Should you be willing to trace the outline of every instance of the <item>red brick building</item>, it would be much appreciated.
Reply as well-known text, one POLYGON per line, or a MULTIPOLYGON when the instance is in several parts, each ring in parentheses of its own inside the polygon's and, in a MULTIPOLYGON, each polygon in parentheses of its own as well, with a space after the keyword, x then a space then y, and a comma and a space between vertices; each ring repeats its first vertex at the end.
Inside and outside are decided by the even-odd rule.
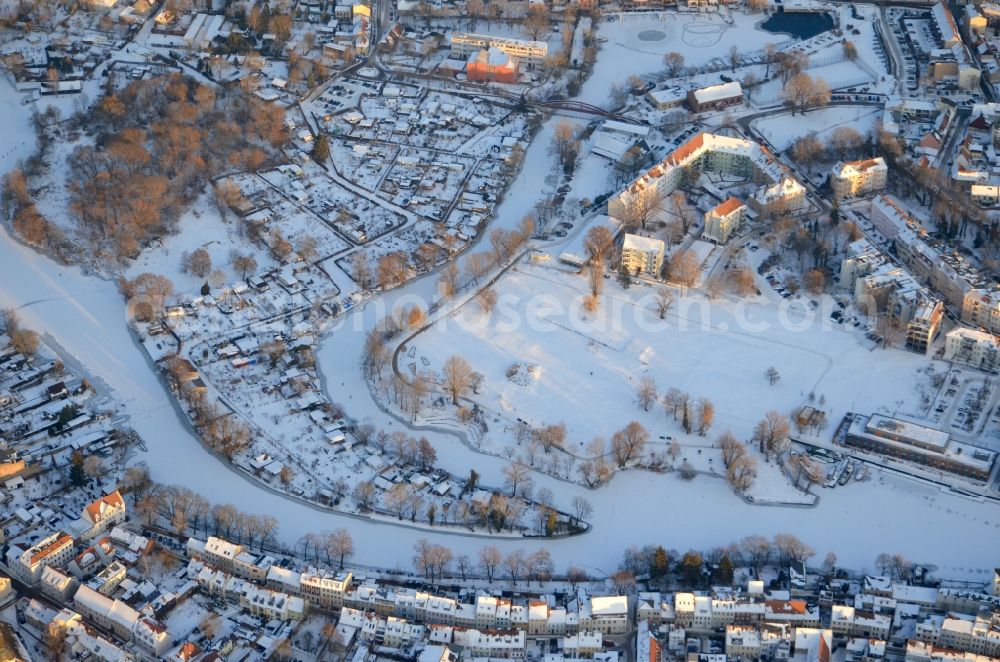
POLYGON ((497 49, 492 48, 488 50, 482 50, 470 56, 466 66, 466 73, 469 81, 486 81, 506 83, 516 83, 518 76, 518 63, 517 59, 497 49))

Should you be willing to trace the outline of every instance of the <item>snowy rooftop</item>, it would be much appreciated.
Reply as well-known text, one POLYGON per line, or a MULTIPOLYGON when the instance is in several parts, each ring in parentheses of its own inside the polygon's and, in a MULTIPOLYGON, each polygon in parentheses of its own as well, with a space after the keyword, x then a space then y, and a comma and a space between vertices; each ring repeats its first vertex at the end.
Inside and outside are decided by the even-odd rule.
POLYGON ((650 237, 644 237, 632 234, 625 234, 623 242, 623 250, 632 250, 646 253, 653 252, 659 252, 663 250, 664 246, 664 241, 650 237))
POLYGON ((734 98, 742 96, 743 92, 739 82, 733 81, 696 90, 692 93, 699 104, 710 103, 734 98))

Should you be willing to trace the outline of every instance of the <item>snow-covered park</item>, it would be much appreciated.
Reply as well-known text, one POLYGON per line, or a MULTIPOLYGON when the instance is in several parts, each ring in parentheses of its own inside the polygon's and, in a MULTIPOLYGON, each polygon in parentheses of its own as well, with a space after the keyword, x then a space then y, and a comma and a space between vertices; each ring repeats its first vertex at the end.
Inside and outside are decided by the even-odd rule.
POLYGON ((646 413, 636 403, 636 387, 644 376, 654 379, 661 393, 671 386, 713 400, 717 414, 712 433, 728 429, 744 439, 749 438, 754 425, 768 409, 788 413, 805 403, 812 392, 835 424, 847 411, 881 410, 920 417, 923 413, 920 396, 928 387, 927 358, 902 350, 880 352, 875 373, 871 350, 859 342, 856 330, 846 331, 828 320, 828 312, 798 302, 782 306, 762 299, 710 302, 699 294, 678 298, 662 321, 656 311, 656 289, 636 284, 626 290, 608 280, 600 309, 594 315, 583 311, 583 300, 588 293, 586 278, 546 267, 523 265, 497 283, 498 305, 491 314, 484 314, 474 301, 412 340, 418 365, 427 359, 429 370, 438 371, 449 355, 465 356, 486 379, 480 395, 471 397, 489 409, 526 420, 532 427, 565 421, 572 446, 581 448, 594 436, 608 437, 631 420, 639 420, 657 436, 678 434, 679 427, 657 404, 646 413), (511 380, 504 375, 517 362, 534 368, 526 380, 511 380), (782 378, 770 386, 764 372, 775 366, 782 378))

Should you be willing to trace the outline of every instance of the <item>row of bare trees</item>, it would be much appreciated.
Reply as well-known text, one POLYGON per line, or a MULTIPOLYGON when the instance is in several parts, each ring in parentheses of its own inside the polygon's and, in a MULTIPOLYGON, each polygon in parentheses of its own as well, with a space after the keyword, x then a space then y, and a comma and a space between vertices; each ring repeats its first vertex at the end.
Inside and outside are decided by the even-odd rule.
POLYGON ((753 484, 756 478, 757 461, 748 454, 746 446, 728 430, 719 437, 718 442, 721 449, 722 458, 726 473, 727 482, 736 490, 740 492, 746 492, 753 484))

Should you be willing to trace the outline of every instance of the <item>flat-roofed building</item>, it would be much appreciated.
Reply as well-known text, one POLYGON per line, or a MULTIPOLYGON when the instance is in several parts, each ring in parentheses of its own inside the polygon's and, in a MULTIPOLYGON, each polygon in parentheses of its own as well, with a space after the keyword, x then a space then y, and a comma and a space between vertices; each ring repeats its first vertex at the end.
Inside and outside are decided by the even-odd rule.
POLYGON ((482 50, 496 49, 508 55, 533 64, 543 63, 548 54, 548 44, 542 41, 524 40, 498 36, 466 33, 452 33, 450 37, 450 57, 464 59, 482 50))
POLYGON ((945 358, 952 361, 967 364, 988 372, 996 372, 1000 367, 1000 338, 990 333, 965 327, 957 327, 947 333, 945 337, 945 358))
POLYGON ((642 274, 656 276, 660 273, 663 263, 665 251, 665 245, 662 240, 625 233, 622 245, 621 256, 621 266, 631 274, 637 275, 642 274))
POLYGON ((923 354, 927 354, 938 334, 944 311, 943 303, 939 299, 925 298, 914 308, 906 327, 906 349, 923 354))
POLYGON ((867 416, 855 414, 849 424, 844 439, 846 445, 899 458, 979 481, 987 481, 996 458, 996 453, 951 439, 949 433, 900 419, 878 414, 867 416))

